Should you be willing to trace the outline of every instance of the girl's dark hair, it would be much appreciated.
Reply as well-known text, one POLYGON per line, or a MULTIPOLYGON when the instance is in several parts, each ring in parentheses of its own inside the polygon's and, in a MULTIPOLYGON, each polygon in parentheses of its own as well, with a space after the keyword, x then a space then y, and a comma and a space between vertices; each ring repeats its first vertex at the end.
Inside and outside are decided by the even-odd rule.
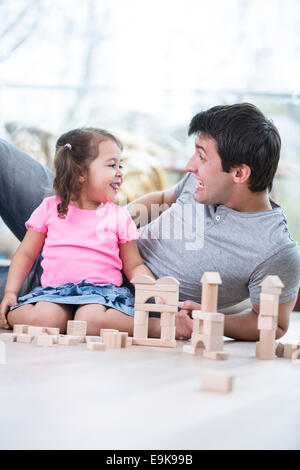
POLYGON ((202 133, 214 139, 217 144, 217 150, 221 159, 223 171, 229 172, 231 168, 237 167, 242 164, 248 165, 251 170, 251 174, 249 182, 249 189, 253 192, 261 192, 267 189, 271 190, 274 177, 277 169, 280 156, 281 144, 281 139, 278 131, 272 121, 267 119, 257 107, 248 103, 241 103, 232 105, 216 106, 206 111, 201 112, 192 118, 189 128, 189 135, 202 133))
POLYGON ((99 153, 99 144, 104 141, 111 140, 116 143, 121 150, 123 150, 123 144, 113 135, 105 130, 91 127, 78 128, 65 133, 59 137, 56 143, 56 152, 54 162, 56 173, 53 185, 56 195, 62 200, 57 206, 58 215, 63 218, 66 216, 69 202, 71 198, 76 200, 79 196, 81 189, 81 185, 79 181, 79 175, 87 171, 91 162, 96 159, 99 153))

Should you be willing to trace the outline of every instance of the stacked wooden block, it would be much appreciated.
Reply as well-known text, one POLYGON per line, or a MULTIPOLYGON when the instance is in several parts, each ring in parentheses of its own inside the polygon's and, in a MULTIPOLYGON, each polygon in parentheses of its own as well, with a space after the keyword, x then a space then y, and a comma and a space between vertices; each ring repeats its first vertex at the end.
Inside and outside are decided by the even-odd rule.
POLYGON ((175 334, 175 314, 178 310, 179 282, 175 279, 171 277, 164 277, 154 281, 150 276, 143 275, 135 277, 131 282, 135 285, 135 309, 134 324, 133 345, 155 346, 166 347, 176 347, 175 334), (148 324, 150 311, 160 313, 161 338, 148 338, 148 324), (152 297, 160 298, 165 303, 145 303, 152 297))
POLYGON ((223 347, 224 343, 223 339, 224 329, 224 315, 217 312, 218 286, 222 283, 219 273, 215 272, 205 272, 201 278, 202 288, 202 310, 195 310, 192 312, 193 322, 193 331, 191 341, 191 345, 187 345, 183 346, 183 352, 201 356, 208 359, 221 360, 227 359, 228 355, 223 352, 223 347))
POLYGON ((267 276, 260 285, 261 287, 260 301, 258 323, 258 329, 260 332, 260 341, 256 343, 256 358, 264 360, 273 360, 275 356, 276 343, 275 342, 278 319, 278 313, 279 299, 282 289, 284 286, 278 276, 267 276))

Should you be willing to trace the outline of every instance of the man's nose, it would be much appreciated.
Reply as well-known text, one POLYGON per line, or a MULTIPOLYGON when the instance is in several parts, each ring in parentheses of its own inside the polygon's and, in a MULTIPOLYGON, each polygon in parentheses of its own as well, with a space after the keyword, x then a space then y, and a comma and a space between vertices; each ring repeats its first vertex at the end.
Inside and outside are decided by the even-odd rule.
POLYGON ((194 156, 192 156, 187 163, 185 168, 186 172, 195 172, 195 161, 194 156))

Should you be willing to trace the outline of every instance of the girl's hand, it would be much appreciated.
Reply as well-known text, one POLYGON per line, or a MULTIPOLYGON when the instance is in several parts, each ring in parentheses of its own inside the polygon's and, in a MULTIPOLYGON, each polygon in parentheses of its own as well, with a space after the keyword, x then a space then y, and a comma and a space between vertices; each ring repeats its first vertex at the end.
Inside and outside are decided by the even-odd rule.
POLYGON ((9 311, 9 307, 18 305, 17 298, 16 294, 12 292, 6 292, 4 296, 0 306, 0 317, 2 322, 5 329, 9 329, 10 327, 7 320, 6 316, 9 311))

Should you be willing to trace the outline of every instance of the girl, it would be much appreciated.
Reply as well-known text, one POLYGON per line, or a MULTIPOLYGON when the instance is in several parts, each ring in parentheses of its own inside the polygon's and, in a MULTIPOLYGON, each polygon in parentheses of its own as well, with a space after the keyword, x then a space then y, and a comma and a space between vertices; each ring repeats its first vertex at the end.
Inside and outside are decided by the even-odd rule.
POLYGON ((73 130, 62 135, 58 140, 56 146, 55 164, 56 176, 54 182, 55 196, 45 198, 25 224, 28 230, 11 263, 4 295, 0 308, 2 320, 6 328, 18 324, 59 327, 62 334, 66 331, 67 321, 71 319, 87 321, 87 335, 99 335, 100 328, 115 328, 133 334, 134 297, 126 287, 120 287, 122 283, 122 267, 128 280, 140 274, 153 275, 143 263, 138 251, 135 240, 140 236, 127 210, 114 204, 116 196, 122 182, 121 159, 122 145, 116 137, 106 131, 94 128, 83 128, 73 130), (17 300, 17 293, 42 249, 42 271, 41 286, 17 300))

